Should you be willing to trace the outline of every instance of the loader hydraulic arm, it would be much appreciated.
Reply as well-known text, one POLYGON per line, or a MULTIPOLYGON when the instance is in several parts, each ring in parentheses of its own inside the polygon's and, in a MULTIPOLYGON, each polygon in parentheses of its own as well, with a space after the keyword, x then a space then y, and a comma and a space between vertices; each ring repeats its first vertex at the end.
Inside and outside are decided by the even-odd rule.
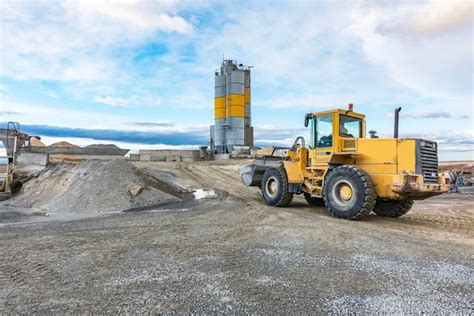
POLYGON ((298 136, 295 140, 290 150, 292 151, 296 151, 297 149, 298 143, 301 143, 301 147, 305 147, 305 141, 304 137, 300 136, 298 136))

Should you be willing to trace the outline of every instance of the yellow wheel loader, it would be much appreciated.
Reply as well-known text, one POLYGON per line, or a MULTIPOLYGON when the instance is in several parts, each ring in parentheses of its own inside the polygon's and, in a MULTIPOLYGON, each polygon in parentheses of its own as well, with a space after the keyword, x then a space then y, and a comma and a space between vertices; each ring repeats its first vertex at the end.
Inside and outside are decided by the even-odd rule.
POLYGON ((303 137, 298 137, 290 149, 275 148, 271 154, 260 156, 250 165, 243 167, 240 171, 244 185, 260 187, 266 204, 274 206, 287 206, 292 200, 294 194, 303 194, 309 205, 326 206, 332 216, 344 219, 359 219, 373 211, 379 216, 399 217, 407 213, 413 205, 413 201, 425 199, 449 191, 449 184, 438 171, 437 143, 429 140, 410 138, 398 138, 398 124, 400 108, 395 110, 394 138, 378 138, 375 131, 370 131, 371 138, 365 138, 366 130, 365 115, 353 111, 352 103, 347 110, 339 109, 305 114, 305 127, 310 127, 310 138, 308 148, 303 137))

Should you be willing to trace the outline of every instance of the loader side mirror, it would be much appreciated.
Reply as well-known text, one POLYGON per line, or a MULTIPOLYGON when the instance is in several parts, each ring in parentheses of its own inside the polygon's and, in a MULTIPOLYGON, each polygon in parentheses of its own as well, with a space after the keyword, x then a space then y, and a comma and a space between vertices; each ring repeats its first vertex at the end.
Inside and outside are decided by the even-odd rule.
POLYGON ((375 134, 377 134, 377 131, 373 130, 371 130, 369 131, 370 137, 371 138, 379 138, 379 136, 375 134))
POLYGON ((305 116, 304 126, 307 127, 308 127, 309 121, 309 120, 313 118, 313 113, 307 113, 305 116))

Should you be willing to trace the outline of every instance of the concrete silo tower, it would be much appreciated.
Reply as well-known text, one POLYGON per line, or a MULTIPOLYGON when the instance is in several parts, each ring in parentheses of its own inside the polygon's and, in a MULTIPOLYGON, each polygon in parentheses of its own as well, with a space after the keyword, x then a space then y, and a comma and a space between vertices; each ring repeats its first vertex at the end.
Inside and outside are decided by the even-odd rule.
POLYGON ((215 125, 211 127, 211 150, 219 154, 231 153, 235 146, 253 146, 253 128, 251 125, 251 89, 250 68, 242 65, 238 65, 236 61, 230 60, 223 60, 220 70, 215 71, 215 96, 214 113, 215 125))

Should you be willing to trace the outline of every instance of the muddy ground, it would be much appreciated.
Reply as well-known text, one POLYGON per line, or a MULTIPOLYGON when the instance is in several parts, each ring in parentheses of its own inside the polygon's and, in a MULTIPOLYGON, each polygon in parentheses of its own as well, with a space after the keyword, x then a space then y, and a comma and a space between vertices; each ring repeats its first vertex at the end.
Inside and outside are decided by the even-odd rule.
POLYGON ((458 194, 449 194, 416 203, 411 212, 399 219, 388 219, 372 215, 361 221, 348 221, 331 218, 324 208, 309 207, 300 196, 287 208, 264 207, 258 189, 242 187, 236 170, 243 161, 236 161, 230 165, 214 163, 136 163, 138 167, 189 189, 214 188, 216 193, 200 200, 189 199, 161 206, 128 212, 92 214, 47 215, 14 208, 4 208, 0 212, 0 313, 65 313, 84 312, 107 313, 129 312, 178 313, 188 312, 207 313, 291 313, 314 312, 335 314, 346 313, 473 313, 474 268, 473 253, 474 191, 458 194))

